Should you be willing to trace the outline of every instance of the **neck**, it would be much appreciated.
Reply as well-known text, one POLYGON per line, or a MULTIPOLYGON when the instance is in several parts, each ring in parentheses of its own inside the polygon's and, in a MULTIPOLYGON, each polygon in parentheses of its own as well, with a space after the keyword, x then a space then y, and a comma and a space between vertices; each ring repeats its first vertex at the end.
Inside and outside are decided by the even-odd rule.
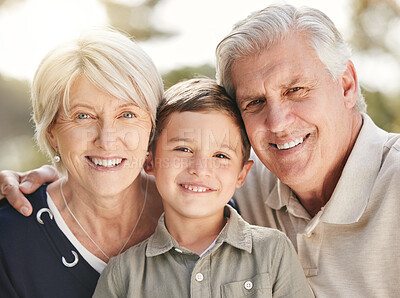
POLYGON ((351 133, 347 147, 347 149, 344 153, 339 162, 333 167, 322 177, 317 181, 311 181, 298 186, 291 187, 294 192, 303 206, 312 217, 316 215, 326 204, 330 199, 337 185, 352 150, 356 141, 362 126, 362 115, 355 111, 350 126, 352 128, 351 133))
POLYGON ((138 242, 134 229, 140 228, 140 222, 144 201, 146 181, 141 179, 136 179, 134 183, 125 191, 118 195, 110 197, 98 197, 91 193, 85 190, 70 179, 56 182, 50 185, 48 191, 67 225, 78 240, 92 253, 107 262, 110 257, 116 255, 126 248, 127 248, 138 242), (62 193, 59 188, 62 182, 62 193), (61 194, 64 194, 65 202, 61 194))
POLYGON ((197 218, 197 219, 181 217, 170 213, 166 207, 165 216, 165 222, 168 230, 172 237, 178 242, 180 246, 184 247, 200 255, 202 253, 209 247, 218 236, 226 223, 226 219, 223 215, 223 211, 213 216, 205 218, 197 218))

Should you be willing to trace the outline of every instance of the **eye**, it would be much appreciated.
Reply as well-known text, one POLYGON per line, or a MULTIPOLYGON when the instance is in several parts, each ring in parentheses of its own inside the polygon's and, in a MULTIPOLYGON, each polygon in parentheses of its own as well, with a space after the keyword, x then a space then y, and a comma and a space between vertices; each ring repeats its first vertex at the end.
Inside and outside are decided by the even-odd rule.
POLYGON ((178 151, 190 153, 192 152, 189 148, 185 147, 178 147, 174 149, 174 151, 178 151))
POLYGON ((256 110, 262 106, 265 101, 265 99, 256 99, 247 103, 244 108, 245 111, 251 111, 256 110))
POLYGON ((77 116, 78 119, 86 119, 90 118, 90 115, 86 113, 79 113, 77 116))
POLYGON ((295 88, 291 88, 287 90, 284 94, 285 95, 289 94, 290 93, 294 93, 304 88, 300 87, 293 87, 295 88))
POLYGON ((215 157, 223 159, 228 159, 229 161, 230 157, 227 155, 222 153, 218 153, 214 155, 216 156, 215 157))
POLYGON ((134 118, 135 116, 135 114, 131 112, 126 112, 121 115, 125 118, 134 118))

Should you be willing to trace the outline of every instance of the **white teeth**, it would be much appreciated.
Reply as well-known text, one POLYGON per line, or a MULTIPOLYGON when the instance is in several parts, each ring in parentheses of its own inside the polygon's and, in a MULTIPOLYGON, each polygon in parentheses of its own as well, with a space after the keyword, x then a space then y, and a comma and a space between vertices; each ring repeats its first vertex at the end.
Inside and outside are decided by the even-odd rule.
POLYGON ((293 141, 288 142, 290 143, 280 144, 276 144, 276 145, 279 150, 283 150, 292 148, 302 143, 303 142, 303 138, 298 138, 300 139, 296 139, 293 141))
POLYGON ((99 166, 108 167, 113 167, 120 164, 122 161, 122 159, 111 159, 105 160, 107 159, 90 158, 91 161, 95 164, 99 166))
POLYGON ((182 186, 186 189, 189 189, 190 191, 197 192, 204 192, 208 189, 207 188, 199 186, 195 186, 183 184, 182 186))

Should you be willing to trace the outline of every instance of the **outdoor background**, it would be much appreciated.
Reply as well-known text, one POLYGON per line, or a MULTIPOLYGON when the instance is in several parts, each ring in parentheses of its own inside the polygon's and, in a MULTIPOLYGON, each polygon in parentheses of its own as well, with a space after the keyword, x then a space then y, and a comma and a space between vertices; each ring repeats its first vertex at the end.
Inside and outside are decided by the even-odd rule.
MULTIPOLYGON (((227 34, 234 23, 254 11, 274 3, 282 3, 282 1, 240 0, 203 0, 199 1, 187 0, 0 0, 0 170, 7 169, 22 171, 43 165, 49 162, 38 151, 33 140, 33 125, 30 119, 29 85, 36 68, 45 54, 62 41, 77 36, 82 29, 89 27, 109 24, 134 36, 145 50, 152 58, 162 74, 166 89, 179 80, 197 75, 215 76, 214 53, 217 43, 227 34)), ((297 6, 308 5, 324 11, 335 23, 353 49, 353 58, 368 106, 368 112, 379 126, 389 131, 400 132, 400 0, 338 0, 332 1, 310 0, 284 1, 297 6)))

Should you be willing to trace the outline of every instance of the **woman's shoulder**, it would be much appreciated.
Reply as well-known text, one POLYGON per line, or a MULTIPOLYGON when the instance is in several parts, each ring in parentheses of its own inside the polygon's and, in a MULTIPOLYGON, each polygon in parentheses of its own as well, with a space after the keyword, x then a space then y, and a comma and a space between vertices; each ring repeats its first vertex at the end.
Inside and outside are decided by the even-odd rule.
POLYGON ((5 200, 0 207, 0 238, 4 238, 7 235, 13 235, 17 229, 26 229, 26 224, 33 221, 37 220, 37 214, 40 209, 48 207, 46 197, 47 199, 46 191, 47 185, 43 185, 37 190, 31 194, 26 194, 25 196, 29 201, 32 205, 33 211, 31 215, 27 217, 22 215, 16 210, 5 200))

